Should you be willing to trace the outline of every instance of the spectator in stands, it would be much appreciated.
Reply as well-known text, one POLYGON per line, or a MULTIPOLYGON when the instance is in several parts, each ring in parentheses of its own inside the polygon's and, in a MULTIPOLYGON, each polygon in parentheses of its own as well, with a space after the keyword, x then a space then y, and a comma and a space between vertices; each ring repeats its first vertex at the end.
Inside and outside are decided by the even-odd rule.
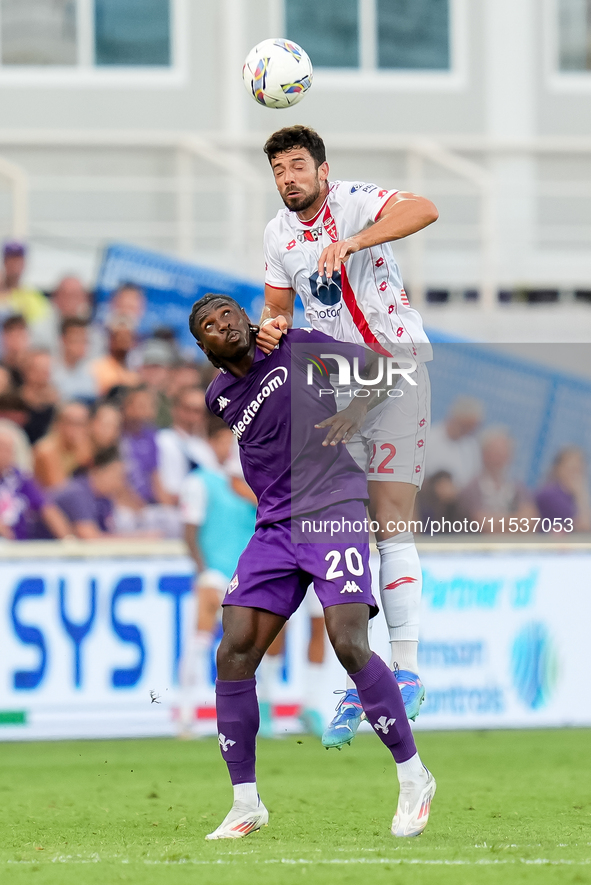
POLYGON ((110 299, 108 311, 108 317, 122 317, 126 319, 133 330, 137 332, 141 330, 146 311, 146 300, 142 288, 132 283, 124 283, 113 293, 110 299))
POLYGON ((114 403, 104 401, 98 403, 95 407, 90 424, 90 434, 93 445, 96 450, 104 449, 119 445, 121 434, 121 426, 122 422, 120 410, 114 403))
POLYGON ((0 536, 12 540, 29 540, 46 537, 47 530, 53 538, 65 538, 70 532, 70 526, 59 509, 48 501, 33 478, 21 472, 16 465, 15 442, 11 431, 0 426, 0 536))
POLYGON ((50 314, 43 324, 43 328, 36 330, 35 343, 49 348, 53 354, 60 355, 61 349, 60 330, 64 321, 68 319, 85 320, 88 324, 87 330, 88 336, 88 356, 94 358, 102 354, 105 350, 106 338, 104 329, 97 324, 91 323, 92 306, 90 294, 79 279, 74 276, 65 276, 59 282, 50 298, 50 314))
POLYGON ((8 392, 13 390, 12 377, 10 371, 4 366, 0 364, 0 395, 8 392))
POLYGON ((479 401, 470 397, 458 397, 453 403, 447 416, 443 422, 433 425, 429 433, 426 460, 425 475, 430 476, 444 469, 451 475, 454 485, 460 490, 479 474, 482 466, 480 445, 476 434, 483 421, 483 408, 479 401))
POLYGON ((30 350, 23 365, 23 372, 24 380, 19 392, 29 411, 29 418, 23 427, 32 445, 39 439, 46 434, 53 419, 58 395, 51 382, 51 356, 49 352, 44 350, 30 350))
POLYGON ((559 451, 554 460, 548 482, 534 495, 541 519, 558 520, 555 531, 560 531, 564 528, 566 519, 572 520, 575 532, 591 532, 591 508, 589 492, 589 479, 584 454, 579 448, 568 446, 559 451))
POLYGON ((11 385, 16 388, 20 387, 24 380, 22 371, 24 362, 31 345, 29 330, 26 322, 23 316, 19 314, 13 314, 5 319, 2 323, 1 356, 3 366, 10 372, 11 385))
POLYGON ((203 382, 201 370, 196 363, 188 362, 180 362, 173 367, 171 373, 167 393, 172 402, 180 391, 187 387, 200 387, 204 389, 207 387, 203 382))
POLYGON ((95 539, 113 534, 112 516, 113 512, 113 499, 124 493, 125 483, 125 470, 119 451, 114 447, 96 452, 93 464, 86 474, 74 477, 54 495, 54 501, 69 520, 77 537, 83 539, 95 539))
POLYGON ((72 317, 62 321, 60 333, 61 351, 53 360, 53 382, 62 400, 82 399, 88 401, 94 401, 98 394, 98 387, 96 378, 91 370, 88 355, 89 340, 88 335, 88 322, 83 319, 72 317))
POLYGON ((62 485, 76 473, 89 467, 92 462, 93 450, 89 427, 89 412, 87 406, 78 402, 69 402, 59 407, 55 418, 49 433, 37 442, 33 448, 35 478, 43 488, 54 488, 62 485))
POLYGON ((171 404, 166 391, 170 380, 171 367, 174 359, 174 351, 168 342, 154 338, 145 341, 140 350, 140 357, 141 363, 138 371, 142 382, 153 392, 156 405, 156 415, 155 422, 157 427, 161 428, 170 427, 172 423, 171 404))
POLYGON ((34 327, 47 318, 49 314, 49 304, 47 298, 38 290, 23 285, 21 280, 25 269, 25 263, 26 247, 22 242, 10 241, 4 244, 3 255, 4 270, 0 283, 0 315, 17 313, 22 315, 29 326, 34 327))
POLYGON ((153 394, 144 384, 127 391, 122 404, 123 430, 121 441, 121 450, 126 469, 127 478, 130 486, 146 504, 176 505, 179 497, 164 490, 158 471, 158 450, 156 441, 155 406, 153 394))
POLYGON ((459 492, 453 481, 450 471, 440 470, 426 479, 417 499, 418 518, 422 521, 424 531, 429 533, 429 524, 431 520, 438 520, 444 531, 452 531, 449 525, 455 521, 462 520, 468 515, 459 503, 459 492))
POLYGON ((140 380, 138 374, 130 369, 128 365, 128 359, 129 355, 136 345, 136 336, 130 321, 124 317, 114 317, 109 321, 108 330, 108 353, 104 356, 98 358, 91 363, 90 369, 95 378, 100 396, 105 396, 112 388, 120 386, 136 386, 140 380))
POLYGON ((22 472, 31 473, 33 464, 32 451, 28 437, 23 429, 29 419, 29 409, 18 393, 12 391, 0 394, 0 426, 9 429, 13 436, 15 444, 15 464, 22 472))
POLYGON ((218 461, 206 437, 206 408, 204 391, 197 387, 188 387, 179 391, 174 398, 172 412, 173 424, 171 428, 160 430, 157 436, 159 472, 163 488, 171 495, 179 496, 185 479, 192 469, 198 466, 215 470, 218 466, 218 461))
POLYGON ((510 467, 513 457, 513 441, 503 427, 489 428, 481 437, 483 469, 480 474, 465 487, 460 494, 458 501, 470 520, 476 520, 483 524, 483 532, 503 531, 498 519, 505 518, 505 533, 508 533, 508 517, 531 518, 538 514, 531 496, 524 485, 510 478, 510 467))

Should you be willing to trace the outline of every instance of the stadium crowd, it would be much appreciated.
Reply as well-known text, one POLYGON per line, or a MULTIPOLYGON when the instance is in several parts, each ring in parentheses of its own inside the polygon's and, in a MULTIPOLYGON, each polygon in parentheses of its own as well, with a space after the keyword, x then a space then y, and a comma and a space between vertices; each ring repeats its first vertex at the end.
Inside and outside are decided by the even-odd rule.
POLYGON ((477 522, 484 533, 509 533, 509 519, 517 520, 520 534, 530 531, 545 531, 550 523, 552 532, 565 531, 591 532, 591 508, 587 467, 584 453, 575 446, 564 447, 557 452, 547 477, 537 490, 531 490, 513 477, 514 442, 505 426, 484 426, 484 411, 481 402, 469 397, 458 397, 453 403, 445 419, 431 428, 427 453, 424 485, 417 499, 417 517, 426 533, 430 521, 435 520, 445 533, 453 532, 453 523, 477 522))
POLYGON ((220 458, 237 463, 231 432, 206 416, 204 391, 211 378, 212 366, 188 361, 180 353, 171 330, 164 327, 145 339, 138 333, 146 306, 142 291, 132 284, 124 285, 112 294, 102 324, 97 321, 90 291, 75 276, 64 277, 48 295, 22 284, 27 251, 23 243, 7 242, 3 250, 3 267, 0 277, 0 536, 10 540, 25 540, 74 537, 85 539, 108 537, 183 537, 182 494, 185 477, 196 467, 220 470, 220 458), (211 437, 226 436, 225 446, 210 443, 211 437))
MULTIPOLYGON (((200 570, 199 552, 192 540, 196 512, 204 509, 189 498, 195 485, 184 481, 194 468, 224 472, 233 493, 252 502, 252 494, 241 477, 235 441, 225 425, 206 413, 204 392, 215 371, 209 363, 188 361, 178 348, 173 332, 164 326, 147 337, 139 334, 146 306, 142 290, 133 284, 124 284, 113 293, 99 323, 91 294, 77 277, 65 276, 50 294, 22 285, 26 261, 26 245, 8 241, 3 248, 3 266, 0 270, 0 538, 19 540, 77 537, 83 539, 110 537, 186 538, 189 550, 200 570)), ((482 403, 462 396, 455 401, 445 419, 431 428, 424 485, 418 499, 416 519, 448 521, 479 520, 485 532, 497 531, 501 517, 572 519, 576 531, 591 531, 591 518, 586 461, 582 451, 569 447, 558 452, 549 477, 538 490, 530 490, 512 478, 513 442, 505 427, 485 427, 482 403)))

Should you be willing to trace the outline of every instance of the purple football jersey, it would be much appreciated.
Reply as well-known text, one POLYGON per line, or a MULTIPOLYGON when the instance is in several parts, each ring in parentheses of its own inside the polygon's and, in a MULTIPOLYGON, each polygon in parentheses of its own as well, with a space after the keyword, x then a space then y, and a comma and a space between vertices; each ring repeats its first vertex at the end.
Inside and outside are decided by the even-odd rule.
POLYGON ((257 526, 270 524, 296 516, 314 512, 341 501, 367 499, 366 477, 342 444, 323 447, 322 442, 328 431, 313 426, 336 413, 335 397, 327 378, 308 371, 312 354, 305 348, 314 348, 317 353, 329 351, 364 360, 364 348, 339 342, 318 331, 295 329, 284 335, 278 347, 268 357, 257 347, 251 370, 241 379, 223 370, 207 389, 206 400, 209 409, 229 425, 238 439, 244 477, 258 498, 257 526))

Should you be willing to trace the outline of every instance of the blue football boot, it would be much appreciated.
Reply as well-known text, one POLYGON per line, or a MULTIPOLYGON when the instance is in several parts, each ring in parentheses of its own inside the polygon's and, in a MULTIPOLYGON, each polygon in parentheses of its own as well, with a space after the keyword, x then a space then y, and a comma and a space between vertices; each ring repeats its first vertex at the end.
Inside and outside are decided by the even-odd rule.
POLYGON ((336 691, 335 694, 343 694, 344 696, 339 702, 336 708, 336 714, 322 735, 322 744, 326 749, 333 748, 341 749, 343 745, 350 744, 356 733, 364 715, 361 703, 356 689, 349 689, 345 691, 336 691))
POLYGON ((420 707, 425 698, 425 689, 418 675, 408 670, 401 670, 395 664, 394 674, 400 689, 408 719, 414 721, 419 714, 420 707))

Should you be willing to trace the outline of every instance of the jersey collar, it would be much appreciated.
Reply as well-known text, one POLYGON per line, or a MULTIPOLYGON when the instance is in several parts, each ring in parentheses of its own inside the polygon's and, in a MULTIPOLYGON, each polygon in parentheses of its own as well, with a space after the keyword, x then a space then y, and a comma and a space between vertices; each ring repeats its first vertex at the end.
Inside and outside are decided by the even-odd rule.
POLYGON ((311 227, 319 218, 321 214, 324 210, 326 206, 330 192, 331 187, 329 184, 329 190, 326 197, 321 206, 316 214, 312 219, 304 221, 295 213, 297 220, 298 224, 308 227, 311 227))

